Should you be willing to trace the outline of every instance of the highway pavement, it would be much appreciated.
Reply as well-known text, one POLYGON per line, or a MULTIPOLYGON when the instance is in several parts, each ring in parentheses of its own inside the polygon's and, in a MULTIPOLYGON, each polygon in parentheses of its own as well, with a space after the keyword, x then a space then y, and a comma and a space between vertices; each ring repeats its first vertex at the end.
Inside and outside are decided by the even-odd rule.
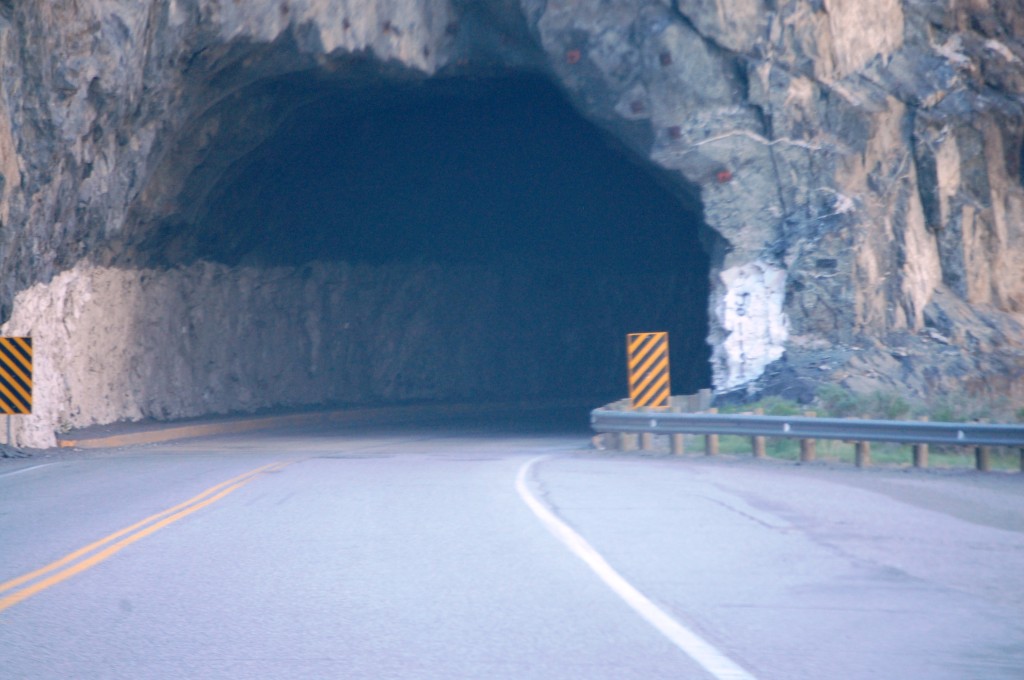
POLYGON ((619 679, 1024 678, 1024 475, 844 468, 719 457, 609 454, 588 449, 586 431, 522 430, 513 422, 391 427, 340 424, 295 427, 115 449, 55 452, 0 463, 0 679, 76 678, 619 679))

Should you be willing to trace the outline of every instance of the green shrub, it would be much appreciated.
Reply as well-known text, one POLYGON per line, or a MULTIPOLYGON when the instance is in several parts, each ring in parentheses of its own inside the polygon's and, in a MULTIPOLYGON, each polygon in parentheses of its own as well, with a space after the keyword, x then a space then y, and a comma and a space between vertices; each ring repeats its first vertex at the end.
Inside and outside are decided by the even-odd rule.
POLYGON ((720 409, 720 413, 749 413, 754 411, 759 408, 762 409, 765 415, 782 416, 786 416, 801 415, 804 409, 796 402, 777 396, 769 396, 755 402, 747 404, 741 404, 725 406, 720 409))
POLYGON ((909 403, 897 394, 888 392, 876 391, 871 395, 870 402, 871 406, 869 412, 872 417, 889 420, 898 420, 906 417, 911 411, 909 403))
POLYGON ((962 420, 959 406, 954 404, 945 397, 942 400, 934 404, 931 409, 929 414, 930 420, 938 422, 957 422, 962 420))
POLYGON ((929 418, 931 421, 938 422, 956 422, 957 420, 951 408, 947 406, 942 406, 933 410, 929 418))
POLYGON ((770 396, 765 398, 752 406, 762 408, 765 415, 778 416, 790 416, 802 414, 803 409, 797 402, 776 396, 770 396))
POLYGON ((863 408, 861 401, 854 393, 837 385, 824 385, 817 392, 820 415, 835 417, 849 417, 861 415, 863 408))
POLYGON ((898 420, 907 418, 911 412, 911 405, 901 396, 893 392, 877 391, 867 395, 859 395, 837 385, 826 385, 818 389, 817 396, 819 407, 819 415, 835 417, 866 417, 874 419, 898 420))

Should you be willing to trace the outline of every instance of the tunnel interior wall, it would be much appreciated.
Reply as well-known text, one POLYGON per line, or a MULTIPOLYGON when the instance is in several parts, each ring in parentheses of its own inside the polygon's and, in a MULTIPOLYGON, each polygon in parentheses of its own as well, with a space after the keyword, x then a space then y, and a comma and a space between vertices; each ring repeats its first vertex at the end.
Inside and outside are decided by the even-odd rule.
POLYGON ((6 334, 34 336, 36 391, 47 395, 32 418, 15 422, 16 440, 31 446, 53 446, 54 422, 58 431, 123 420, 180 418, 213 413, 248 412, 279 406, 370 404, 425 401, 536 401, 608 394, 610 386, 623 385, 612 397, 625 393, 621 332, 633 319, 666 318, 680 290, 664 285, 663 276, 610 278, 593 287, 558 278, 538 279, 535 272, 466 266, 313 264, 299 267, 235 267, 203 261, 172 269, 77 268, 19 294, 15 315, 4 328, 6 334), (561 287, 561 295, 551 295, 553 282, 561 287))

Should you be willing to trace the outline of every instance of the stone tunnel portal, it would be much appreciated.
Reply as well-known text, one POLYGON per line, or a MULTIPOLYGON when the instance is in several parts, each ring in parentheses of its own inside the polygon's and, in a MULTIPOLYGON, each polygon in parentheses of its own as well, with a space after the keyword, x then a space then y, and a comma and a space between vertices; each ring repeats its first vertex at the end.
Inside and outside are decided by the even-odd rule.
MULTIPOLYGON (((671 335, 674 392, 690 392, 710 384, 707 339, 708 260, 698 238, 702 218, 599 129, 581 118, 557 90, 541 77, 518 76, 492 79, 437 79, 401 86, 360 88, 316 84, 316 94, 286 115, 266 141, 236 162, 206 195, 193 220, 166 229, 148 248, 172 266, 210 261, 231 271, 252 270, 281 289, 254 316, 283 315, 289 322, 264 320, 263 328, 280 328, 262 338, 275 348, 257 348, 258 354, 296 354, 303 369, 294 393, 278 395, 279 402, 308 399, 342 403, 448 400, 498 401, 572 397, 607 399, 625 396, 624 337, 628 331, 667 330, 671 335)), ((246 382, 237 366, 222 388, 246 382)), ((295 379, 267 379, 263 384, 293 384, 295 379)), ((290 86, 278 83, 271 89, 288 94, 290 86)))
POLYGON ((141 202, 164 207, 139 211, 109 247, 25 293, 19 308, 33 313, 11 321, 16 333, 34 334, 39 347, 51 348, 36 377, 39 413, 20 425, 19 441, 52 447, 55 430, 145 418, 167 419, 284 407, 432 402, 523 402, 570 399, 596 405, 626 395, 625 334, 664 329, 671 334, 673 392, 688 393, 710 384, 707 312, 709 277, 700 206, 586 120, 544 78, 532 76, 341 81, 293 74, 237 90, 187 123, 148 178, 141 202))

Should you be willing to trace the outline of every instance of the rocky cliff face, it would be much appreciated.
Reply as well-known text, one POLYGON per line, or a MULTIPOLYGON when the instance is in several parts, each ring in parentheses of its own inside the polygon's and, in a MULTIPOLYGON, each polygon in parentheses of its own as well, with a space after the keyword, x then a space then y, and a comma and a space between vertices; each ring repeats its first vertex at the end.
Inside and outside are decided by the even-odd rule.
MULTIPOLYGON (((278 403, 298 403, 356 395, 360 381, 342 376, 353 367, 340 359, 331 378, 307 388, 260 378, 257 358, 281 351, 282 334, 230 325, 253 345, 242 390, 223 382, 232 363, 204 340, 189 360, 226 373, 202 377, 192 368, 157 376, 162 360, 212 317, 260 319, 268 299, 245 291, 288 276, 258 263, 204 263, 203 244, 217 195, 295 110, 330 87, 356 106, 373 106, 428 80, 485 79, 512 72, 537 72, 563 90, 581 114, 611 135, 678 196, 681 214, 702 216, 702 244, 710 258, 710 294, 706 306, 713 386, 719 395, 774 391, 808 399, 822 382, 840 382, 861 391, 890 386, 925 400, 944 393, 1024 403, 1024 12, 1021 0, 735 0, 617 1, 295 0, 240 2, 225 0, 56 0, 44 3, 0 0, 0 305, 6 333, 50 338, 40 353, 39 415, 21 422, 20 444, 46 446, 55 428, 150 415, 165 417, 278 403), (180 312, 186 330, 138 331, 150 305, 180 312), (238 288, 230 315, 220 307, 224 280, 238 288), (244 397, 261 380, 267 392, 255 401, 244 397), (100 318, 120 330, 99 333, 100 318), (160 295, 145 286, 159 278, 160 295), (85 361, 96 353, 117 360, 85 361)), ((315 360, 318 332, 302 319, 321 297, 296 284, 293 293, 302 365, 315 360)), ((396 381, 395 359, 383 356, 369 369, 396 381)), ((317 274, 326 282, 345 268, 336 263, 317 274)), ((387 287, 393 272, 366 279, 387 287)), ((445 398, 451 390, 440 389, 418 397, 445 398)), ((326 313, 323 324, 346 323, 326 313)))

